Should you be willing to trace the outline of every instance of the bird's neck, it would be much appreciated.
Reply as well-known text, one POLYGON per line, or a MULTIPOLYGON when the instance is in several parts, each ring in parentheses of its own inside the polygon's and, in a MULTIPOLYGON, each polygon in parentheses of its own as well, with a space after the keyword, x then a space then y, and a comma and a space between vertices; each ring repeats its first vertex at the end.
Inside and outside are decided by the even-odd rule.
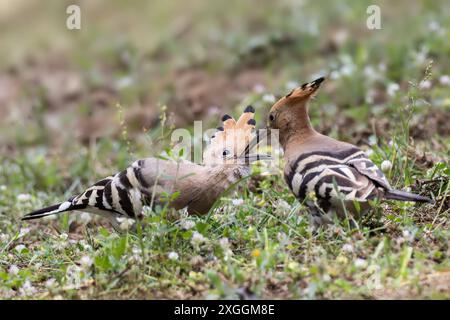
POLYGON ((250 169, 248 166, 238 165, 218 165, 216 166, 206 166, 203 174, 197 176, 195 182, 195 200, 189 203, 188 212, 191 214, 206 214, 221 195, 226 191, 235 183, 250 173, 250 169))
POLYGON ((287 125, 280 129, 280 143, 285 153, 308 140, 313 136, 318 134, 312 126, 308 113, 308 108, 306 104, 302 106, 291 106, 293 113, 290 114, 290 118, 287 122, 287 125))

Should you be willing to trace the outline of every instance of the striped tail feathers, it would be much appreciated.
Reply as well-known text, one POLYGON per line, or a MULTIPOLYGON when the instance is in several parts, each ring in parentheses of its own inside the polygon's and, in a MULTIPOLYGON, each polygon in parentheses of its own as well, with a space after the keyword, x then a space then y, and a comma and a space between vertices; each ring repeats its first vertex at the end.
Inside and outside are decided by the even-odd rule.
POLYGON ((386 190, 385 193, 385 198, 391 200, 407 201, 420 202, 434 203, 434 201, 430 198, 411 193, 404 191, 390 189, 392 190, 386 190))
POLYGON ((58 214, 63 212, 81 209, 85 207, 84 205, 75 204, 75 205, 70 201, 67 201, 47 207, 37 210, 27 214, 23 217, 22 216, 22 220, 31 220, 36 219, 55 214, 58 214))

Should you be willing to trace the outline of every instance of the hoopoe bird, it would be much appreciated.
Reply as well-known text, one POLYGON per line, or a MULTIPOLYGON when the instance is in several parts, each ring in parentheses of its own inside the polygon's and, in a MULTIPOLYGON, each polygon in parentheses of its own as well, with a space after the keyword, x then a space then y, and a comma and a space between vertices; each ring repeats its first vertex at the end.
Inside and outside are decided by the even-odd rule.
POLYGON ((309 83, 305 83, 278 100, 272 107, 268 116, 268 128, 273 129, 278 129, 280 144, 284 151, 285 164, 284 177, 290 189, 300 202, 305 202, 310 212, 310 220, 315 228, 323 224, 329 223, 334 213, 342 219, 348 213, 355 217, 368 211, 370 207, 369 201, 376 199, 388 199, 404 201, 427 202, 433 202, 429 198, 403 191, 393 189, 382 172, 366 155, 364 151, 351 144, 337 140, 319 133, 312 127, 308 113, 308 103, 314 96, 325 78, 321 77, 309 83))
POLYGON ((117 218, 141 218, 144 205, 167 205, 177 210, 187 207, 188 214, 206 214, 224 191, 250 173, 250 163, 259 160, 270 159, 269 155, 250 154, 246 147, 251 143, 255 136, 255 130, 254 107, 248 106, 237 121, 229 115, 225 115, 222 119, 224 127, 220 127, 205 150, 203 160, 204 166, 187 161, 180 162, 155 158, 148 158, 135 161, 132 165, 117 174, 105 178, 95 183, 80 194, 74 196, 63 202, 26 214, 21 220, 29 220, 70 211, 82 211, 101 215, 109 219, 116 226, 117 218), (179 194, 172 200, 167 200, 167 194, 179 194))

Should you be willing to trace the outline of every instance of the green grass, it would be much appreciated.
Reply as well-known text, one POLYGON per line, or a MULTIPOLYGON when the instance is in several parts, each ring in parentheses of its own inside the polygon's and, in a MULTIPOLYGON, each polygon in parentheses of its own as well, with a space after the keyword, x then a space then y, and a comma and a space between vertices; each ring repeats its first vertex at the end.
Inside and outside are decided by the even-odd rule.
POLYGON ((354 298, 450 298, 449 224, 450 202, 450 129, 448 121, 450 98, 445 76, 450 75, 448 2, 444 1, 379 3, 383 10, 382 31, 365 31, 365 4, 306 2, 302 7, 285 2, 275 7, 269 0, 256 7, 241 1, 209 5, 194 1, 182 7, 167 4, 132 6, 110 1, 102 7, 85 4, 82 32, 73 34, 59 27, 65 7, 59 4, 45 10, 26 5, 4 22, 12 28, 2 28, 2 77, 12 83, 0 114, 0 299, 114 298, 287 298, 291 299, 354 298), (258 125, 263 128, 272 96, 285 94, 293 84, 309 81, 318 73, 330 75, 310 109, 312 122, 319 131, 363 147, 377 165, 388 159, 393 167, 385 173, 394 187, 433 196, 435 205, 387 202, 377 204, 372 216, 365 218, 352 230, 344 220, 315 232, 310 229, 306 208, 293 198, 280 174, 264 175, 265 166, 253 168, 253 176, 223 197, 208 216, 188 217, 183 213, 163 208, 147 213, 137 233, 116 233, 100 218, 78 213, 30 223, 20 222, 22 214, 64 200, 96 180, 126 167, 135 159, 155 155, 170 145, 170 130, 176 127, 192 128, 192 114, 214 128, 226 111, 237 114, 250 102, 256 107, 258 125), (31 24, 16 24, 15 14, 25 20, 31 10, 34 19, 31 24), (67 76, 72 87, 60 79, 67 76))

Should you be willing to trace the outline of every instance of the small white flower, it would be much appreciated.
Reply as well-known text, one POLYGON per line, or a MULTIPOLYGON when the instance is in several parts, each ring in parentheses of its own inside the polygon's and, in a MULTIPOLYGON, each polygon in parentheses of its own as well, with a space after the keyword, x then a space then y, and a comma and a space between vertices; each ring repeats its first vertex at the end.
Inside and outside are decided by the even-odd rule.
POLYGON ((22 244, 20 244, 16 246, 15 249, 18 253, 21 253, 25 248, 26 250, 26 246, 22 244))
POLYGON ((290 81, 286 84, 286 88, 288 91, 293 90, 299 87, 301 85, 298 82, 294 81, 290 81))
POLYGON ((229 248, 229 239, 225 237, 224 237, 220 239, 219 242, 219 243, 222 248, 223 249, 225 250, 229 248))
POLYGON ((350 244, 344 244, 342 248, 342 250, 349 253, 353 252, 353 250, 354 250, 352 245, 350 244))
POLYGON ((195 227, 195 222, 191 220, 189 220, 185 219, 187 220, 182 220, 180 224, 182 229, 187 230, 191 229, 191 228, 195 227))
POLYGON ((377 137, 374 135, 372 135, 368 137, 368 141, 369 145, 371 145, 372 146, 377 144, 377 137))
POLYGON ((275 205, 275 213, 277 216, 281 216, 284 217, 288 215, 290 213, 291 207, 284 199, 278 199, 275 205))
POLYGON ((84 251, 88 251, 92 249, 91 245, 90 245, 86 242, 87 241, 83 239, 79 241, 79 243, 82 247, 84 251))
POLYGON ((128 76, 125 76, 117 80, 116 84, 119 89, 121 89, 129 87, 133 84, 133 78, 128 76))
POLYGON ((382 62, 378 64, 378 67, 380 71, 385 72, 387 69, 387 67, 385 63, 382 62))
POLYGON ((30 232, 30 228, 21 228, 19 232, 19 236, 18 236, 19 238, 24 236, 30 232))
POLYGON ((83 268, 88 269, 93 263, 92 259, 88 256, 83 256, 80 260, 79 262, 80 264, 83 268))
POLYGON ((365 152, 366 156, 369 157, 374 153, 373 149, 367 149, 365 152))
POLYGON ((431 88, 432 86, 432 82, 429 80, 424 80, 426 81, 421 81, 419 85, 419 88, 422 89, 426 90, 431 88))
POLYGON ((254 91, 259 94, 262 94, 266 89, 264 85, 260 84, 256 84, 253 88, 253 92, 254 91))
POLYGON ((16 275, 18 274, 20 269, 15 265, 11 265, 8 270, 8 273, 11 275, 16 275))
POLYGON ((116 219, 119 224, 119 228, 122 230, 128 230, 134 223, 135 222, 134 219, 122 217, 118 217, 120 218, 116 218, 116 219))
POLYGON ((29 194, 20 194, 18 195, 17 196, 17 200, 20 202, 26 202, 30 200, 31 199, 31 195, 29 194))
POLYGON ((359 258, 357 258, 354 263, 355 267, 358 268, 363 268, 367 266, 367 264, 366 260, 359 258))
POLYGON ((141 248, 137 247, 138 246, 133 246, 132 249, 132 253, 138 255, 140 255, 142 252, 141 248))
POLYGON ((434 21, 430 21, 428 25, 429 30, 435 32, 440 30, 440 26, 438 22, 434 21))
POLYGON ((27 279, 20 289, 21 294, 29 296, 34 294, 35 292, 36 294, 36 288, 33 286, 32 286, 30 281, 28 280, 27 279))
POLYGON ((175 261, 179 259, 179 256, 177 252, 173 252, 173 251, 169 253, 168 256, 169 259, 175 261))
POLYGON ((68 238, 68 234, 66 233, 62 233, 59 235, 59 239, 62 241, 66 241, 68 238))
POLYGON ((330 75, 330 79, 335 80, 340 78, 341 76, 340 72, 336 70, 335 70, 331 72, 330 75))
POLYGON ((381 169, 383 172, 387 172, 391 170, 392 168, 392 163, 388 160, 384 160, 381 164, 381 169))
POLYGON ((0 185, 0 191, 6 191, 7 189, 6 185, 0 185))
POLYGON ((346 76, 351 76, 355 70, 354 66, 351 64, 346 64, 348 65, 343 65, 340 70, 341 75, 346 76))
POLYGON ((48 279, 45 283, 45 287, 49 289, 51 289, 55 287, 56 285, 56 279, 52 278, 48 279))
POLYGON ((440 84, 443 85, 449 86, 450 84, 450 76, 446 75, 442 75, 439 79, 440 84))
POLYGON ((390 96, 394 96, 396 93, 400 88, 398 84, 396 83, 390 83, 387 87, 387 94, 390 96))
POLYGON ((276 100, 275 96, 272 94, 264 94, 262 98, 263 101, 269 103, 274 103, 276 100))
POLYGON ((192 234, 191 243, 195 246, 197 246, 205 242, 206 240, 206 239, 203 235, 196 231, 192 234))
POLYGON ((240 198, 238 199, 234 199, 233 198, 232 203, 234 206, 238 206, 244 204, 244 200, 240 198))
POLYGON ((84 224, 88 224, 92 219, 91 215, 89 213, 85 212, 83 212, 80 216, 80 222, 84 224))

